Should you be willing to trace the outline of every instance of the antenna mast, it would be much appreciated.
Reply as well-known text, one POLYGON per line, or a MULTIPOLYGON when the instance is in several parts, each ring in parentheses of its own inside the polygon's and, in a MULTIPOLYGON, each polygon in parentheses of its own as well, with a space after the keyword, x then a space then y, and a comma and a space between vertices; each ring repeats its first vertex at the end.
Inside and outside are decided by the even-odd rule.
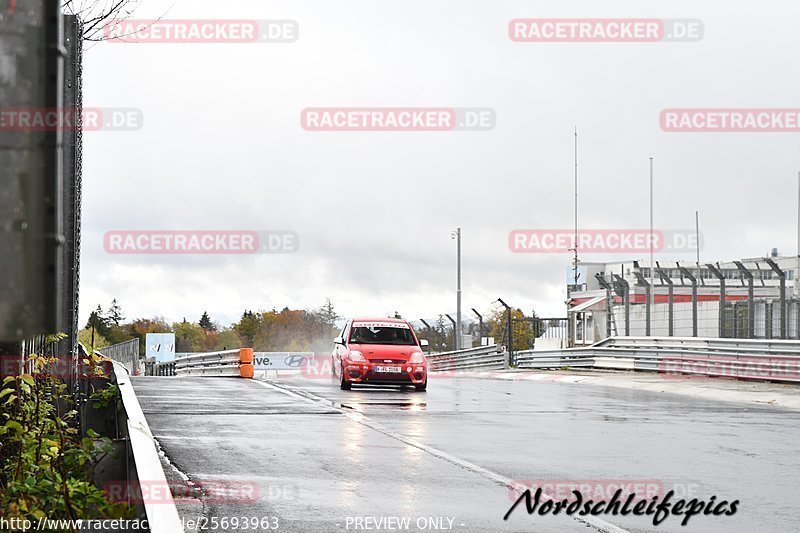
POLYGON ((578 140, 577 127, 575 127, 574 132, 574 233, 573 248, 572 250, 574 254, 573 261, 573 287, 577 288, 578 282, 578 140))

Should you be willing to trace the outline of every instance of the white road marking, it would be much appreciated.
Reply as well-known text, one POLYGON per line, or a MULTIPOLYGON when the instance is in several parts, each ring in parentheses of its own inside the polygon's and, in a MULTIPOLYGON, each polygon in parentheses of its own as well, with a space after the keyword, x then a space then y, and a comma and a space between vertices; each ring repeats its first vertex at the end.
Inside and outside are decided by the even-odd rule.
POLYGON ((242 434, 218 434, 220 435, 208 436, 194 436, 172 435, 155 435, 154 437, 158 440, 186 440, 209 441, 213 441, 218 440, 221 438, 229 438, 238 440, 242 438, 242 434))
MULTIPOLYGON (((389 437, 421 450, 431 455, 478 474, 496 483, 513 490, 518 490, 519 484, 501 474, 492 471, 433 447, 424 444, 414 439, 395 432, 374 421, 361 413, 341 408, 331 401, 306 391, 302 394, 281 386, 258 380, 253 380, 263 386, 290 396, 294 398, 316 404, 323 403, 339 411, 347 418, 381 433, 389 437)), ((583 517, 571 516, 570 518, 590 526, 604 533, 631 533, 626 530, 603 520, 593 517, 583 517)), ((556 499, 543 492, 542 496, 548 499, 556 499)))

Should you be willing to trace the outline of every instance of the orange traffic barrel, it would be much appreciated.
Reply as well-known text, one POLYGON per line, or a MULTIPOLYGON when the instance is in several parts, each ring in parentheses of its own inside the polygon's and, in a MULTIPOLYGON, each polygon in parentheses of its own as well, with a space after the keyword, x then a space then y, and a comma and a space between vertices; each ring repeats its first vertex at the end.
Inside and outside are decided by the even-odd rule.
POLYGON ((242 348, 239 350, 240 364, 239 363, 241 377, 250 379, 254 377, 254 368, 253 364, 254 358, 254 353, 252 348, 242 348))

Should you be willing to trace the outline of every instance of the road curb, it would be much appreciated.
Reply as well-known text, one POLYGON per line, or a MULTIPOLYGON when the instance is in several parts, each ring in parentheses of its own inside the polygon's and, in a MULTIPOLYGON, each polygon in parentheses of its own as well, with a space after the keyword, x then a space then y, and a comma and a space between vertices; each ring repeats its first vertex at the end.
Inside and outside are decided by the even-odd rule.
MULTIPOLYGON (((165 487, 169 486, 160 460, 155 440, 138 401, 127 371, 121 364, 114 362, 114 371, 127 418, 127 430, 136 479, 140 484, 142 480, 165 487)), ((143 505, 151 533, 181 533, 185 531, 171 494, 155 504, 143 498, 143 505)), ((135 476, 133 470, 129 478, 135 476)), ((129 483, 135 480, 129 479, 129 483)))

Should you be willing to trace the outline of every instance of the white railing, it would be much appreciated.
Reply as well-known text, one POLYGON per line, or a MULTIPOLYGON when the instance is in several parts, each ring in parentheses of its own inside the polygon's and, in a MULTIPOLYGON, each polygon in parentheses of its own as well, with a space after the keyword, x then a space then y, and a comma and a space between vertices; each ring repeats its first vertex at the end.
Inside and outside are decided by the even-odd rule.
MULTIPOLYGON (((130 455, 134 466, 130 473, 129 486, 137 488, 153 486, 164 487, 168 486, 155 441, 132 386, 128 371, 121 363, 113 361, 114 373, 127 419, 124 431, 127 437, 130 455)), ((184 528, 171 494, 167 491, 156 503, 150 498, 139 495, 149 526, 150 533, 183 533, 184 528)))

